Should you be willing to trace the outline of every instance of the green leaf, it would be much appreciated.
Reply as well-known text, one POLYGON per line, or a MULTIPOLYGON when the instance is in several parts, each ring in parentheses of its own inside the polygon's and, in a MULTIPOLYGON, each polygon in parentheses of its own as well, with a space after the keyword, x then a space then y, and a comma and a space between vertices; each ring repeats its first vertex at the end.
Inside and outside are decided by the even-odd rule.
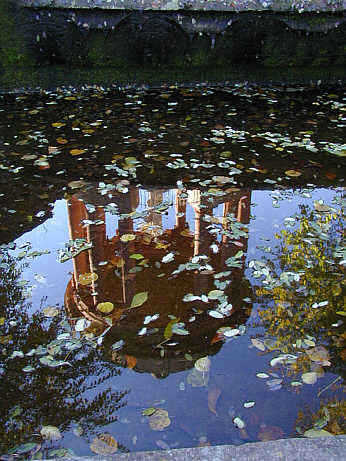
POLYGON ((145 416, 149 416, 153 415, 156 411, 156 408, 152 407, 150 407, 142 411, 142 415, 145 416))
POLYGON ((121 241, 125 243, 129 242, 130 241, 135 240, 136 236, 133 234, 123 234, 120 238, 121 241))
POLYGON ((10 450, 9 449, 9 454, 17 454, 19 455, 27 453, 35 449, 36 448, 40 447, 40 445, 33 442, 29 442, 18 446, 10 450))
POLYGON ((208 298, 211 299, 217 299, 224 295, 224 291, 218 290, 213 290, 208 293, 208 298))
POLYGON ((139 307, 140 306, 146 302, 148 298, 148 292, 139 292, 141 293, 137 293, 133 298, 130 307, 131 308, 139 307))
POLYGON ((165 328, 164 333, 164 338, 168 340, 172 338, 173 333, 172 328, 173 330, 173 325, 179 322, 179 319, 174 319, 170 321, 165 328))
POLYGON ((102 302, 97 305, 97 309, 102 313, 108 314, 114 310, 114 306, 113 303, 109 302, 102 302))
POLYGON ((141 254, 131 254, 130 257, 131 259, 140 260, 144 258, 145 257, 141 254))
POLYGON ((303 435, 310 438, 328 436, 333 436, 333 434, 323 429, 315 429, 313 428, 306 431, 305 431, 303 435))

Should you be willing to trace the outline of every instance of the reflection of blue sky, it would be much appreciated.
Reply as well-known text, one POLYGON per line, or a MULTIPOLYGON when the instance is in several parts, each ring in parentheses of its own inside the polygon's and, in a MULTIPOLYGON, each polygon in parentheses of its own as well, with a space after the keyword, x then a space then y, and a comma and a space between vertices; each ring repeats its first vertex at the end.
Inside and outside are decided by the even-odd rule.
MULTIPOLYGON (((49 249, 50 253, 29 261, 30 266, 23 272, 23 278, 36 286, 33 292, 33 307, 38 309, 42 296, 48 296, 46 305, 54 304, 63 302, 64 292, 72 270, 71 260, 62 264, 57 261, 58 249, 62 248, 69 239, 67 209, 65 200, 58 200, 54 206, 53 217, 31 231, 26 233, 16 240, 17 247, 26 242, 31 242, 33 250, 42 250, 49 249), (46 280, 42 284, 33 278, 37 274, 44 276, 46 280)), ((274 238, 274 234, 283 228, 283 219, 299 211, 299 204, 312 204, 313 200, 323 199, 326 203, 330 203, 335 194, 335 190, 317 189, 311 193, 311 198, 303 197, 302 194, 289 191, 274 194, 285 198, 278 201, 278 208, 273 207, 272 191, 252 191, 251 220, 249 226, 249 234, 247 258, 247 263, 252 259, 261 257, 261 253, 256 247, 260 245, 267 245, 273 247, 278 242, 274 238)), ((173 204, 162 216, 162 224, 164 229, 173 228, 175 224, 175 211, 174 207, 176 195, 176 189, 163 192, 163 201, 173 204)), ((107 236, 110 237, 114 235, 118 225, 118 217, 107 213, 106 220, 107 236)), ((144 189, 139 189, 139 203, 137 211, 144 211, 147 207, 147 202, 149 198, 149 192, 144 189)), ((186 217, 190 230, 194 231, 194 209, 187 203, 186 210, 186 217)), ((218 205, 214 210, 215 215, 222 216, 222 205, 218 205)), ((136 219, 135 224, 135 230, 142 223, 143 219, 136 219)))
MULTIPOLYGON (((228 341, 215 356, 211 357, 212 363, 210 375, 209 389, 221 388, 223 393, 220 400, 227 405, 226 411, 235 411, 237 416, 247 420, 249 413, 243 406, 244 401, 256 400, 256 410, 264 424, 280 424, 289 433, 297 411, 303 404, 311 401, 312 388, 304 386, 298 399, 291 393, 281 392, 271 393, 268 401, 268 390, 264 382, 255 377, 257 372, 267 372, 270 359, 275 353, 262 356, 254 349, 249 348, 249 337, 259 331, 251 328, 251 321, 255 318, 253 314, 248 323, 247 334, 228 341), (287 408, 285 421, 281 421, 279 414, 276 423, 274 409, 283 405, 287 408)), ((130 437, 134 434, 129 428, 129 422, 138 420, 142 409, 154 405, 156 401, 164 401, 159 406, 168 410, 170 415, 179 422, 179 405, 182 410, 188 408, 196 425, 197 409, 190 403, 199 398, 207 409, 207 388, 193 389, 186 381, 189 371, 182 372, 170 375, 168 379, 159 380, 147 373, 139 374, 130 369, 123 369, 120 377, 112 381, 104 383, 103 387, 110 385, 130 389, 129 402, 137 402, 141 405, 135 408, 126 406, 118 412, 119 421, 106 429, 117 434, 117 439, 132 449, 146 448, 146 441, 139 435, 139 447, 133 447, 130 437), (184 381, 185 390, 181 391, 178 386, 184 381)), ((53 218, 17 239, 17 247, 30 240, 34 250, 50 249, 51 253, 39 257, 30 263, 30 267, 24 272, 23 277, 36 285, 32 300, 34 309, 39 308, 41 297, 48 296, 47 305, 58 303, 63 304, 64 294, 72 269, 71 261, 62 264, 57 261, 57 252, 69 239, 66 201, 60 200, 55 205, 53 218), (41 284, 34 280, 34 274, 40 274, 46 277, 46 284, 41 284)), ((299 204, 312 204, 313 200, 322 199, 329 204, 335 194, 334 190, 318 189, 313 192, 311 199, 286 191, 282 196, 292 196, 279 202, 279 208, 273 208, 271 191, 253 191, 248 246, 247 263, 254 258, 262 259, 263 253, 255 248, 259 245, 267 245, 273 247, 278 243, 273 234, 283 228, 283 219, 299 211, 299 204)), ((175 216, 174 206, 176 192, 172 190, 164 194, 163 201, 170 201, 173 205, 162 217, 163 228, 174 228, 175 216)), ((108 237, 114 236, 118 221, 117 217, 107 213, 106 221, 108 237)), ((141 189, 138 211, 145 210, 149 192, 141 189)), ((194 230, 194 212, 191 206, 187 205, 187 221, 191 230, 194 230)), ((330 379, 328 374, 319 381, 321 386, 326 385, 330 379)), ((215 215, 222 216, 222 209, 220 204, 214 210, 215 215)), ((87 446, 81 441, 80 451, 89 454, 87 446)), ((140 219, 135 221, 135 229, 141 223, 140 219)), ((252 312, 255 313, 257 306, 255 305, 252 312)), ((181 436, 177 433, 176 440, 181 436)), ((197 421, 203 426, 203 421, 197 421)))
POLYGON ((46 250, 50 250, 50 254, 40 256, 32 260, 22 260, 29 263, 29 267, 23 271, 22 279, 29 280, 30 285, 35 285, 31 300, 35 311, 39 307, 42 297, 47 296, 47 300, 44 305, 50 305, 58 303, 63 305, 64 294, 66 286, 70 277, 69 273, 72 271, 72 265, 70 261, 66 262, 62 264, 57 261, 58 249, 62 248, 69 238, 66 200, 60 200, 55 203, 52 217, 31 231, 26 233, 16 240, 17 249, 16 253, 22 251, 18 248, 26 242, 30 242, 33 250, 41 251, 46 250), (34 279, 36 274, 40 275, 45 277, 45 282, 41 283, 34 279))

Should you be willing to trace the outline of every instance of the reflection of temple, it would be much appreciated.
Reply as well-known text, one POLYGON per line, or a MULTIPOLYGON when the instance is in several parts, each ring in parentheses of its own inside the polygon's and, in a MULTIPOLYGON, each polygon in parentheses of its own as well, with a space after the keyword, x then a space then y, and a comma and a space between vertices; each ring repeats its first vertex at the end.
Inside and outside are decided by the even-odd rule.
POLYGON ((137 371, 146 371, 164 375, 190 367, 181 357, 186 353, 195 354, 197 358, 217 351, 222 343, 210 344, 218 328, 238 324, 244 320, 243 298, 248 295, 248 285, 243 277, 243 269, 232 269, 231 282, 224 290, 233 306, 231 316, 220 319, 211 318, 205 311, 216 308, 216 303, 198 301, 186 303, 181 300, 188 293, 201 295, 215 289, 213 274, 229 270, 225 262, 241 249, 246 250, 246 238, 242 237, 234 241, 225 236, 233 214, 235 222, 249 223, 250 210, 250 191, 232 190, 222 197, 212 197, 197 190, 187 191, 154 189, 146 192, 133 187, 128 194, 114 194, 111 200, 118 207, 119 219, 110 239, 106 234, 106 215, 100 195, 88 192, 72 196, 68 204, 70 239, 84 238, 93 243, 92 248, 81 253, 73 260, 74 272, 66 290, 65 303, 69 316, 75 318, 82 315, 92 321, 92 325, 100 334, 108 325, 96 306, 101 302, 112 302, 116 309, 107 316, 112 318, 113 326, 106 339, 113 343, 120 338, 125 339, 125 346, 122 352, 137 358, 137 371), (184 322, 190 334, 185 336, 173 336, 172 341, 178 344, 167 348, 165 359, 161 359, 156 345, 164 339, 163 333, 172 315, 184 322), (208 269, 199 268, 172 275, 179 265, 190 261, 193 256, 207 255, 208 269), (148 301, 139 308, 129 309, 134 294, 148 291, 148 301), (85 286, 80 283, 80 276, 86 273, 97 273, 98 279, 85 286), (145 316, 160 314, 159 318, 147 325, 143 325, 145 316), (162 258, 169 253, 174 253, 174 260, 162 264, 162 258), (169 207, 163 200, 165 194, 170 194, 173 204, 169 207), (85 203, 92 203, 96 209, 90 214, 85 203), (148 328, 146 333, 138 337, 138 332, 144 327, 148 328), (132 240, 124 241, 121 237, 130 233, 132 240), (221 232, 211 233, 212 227, 218 227, 221 232))

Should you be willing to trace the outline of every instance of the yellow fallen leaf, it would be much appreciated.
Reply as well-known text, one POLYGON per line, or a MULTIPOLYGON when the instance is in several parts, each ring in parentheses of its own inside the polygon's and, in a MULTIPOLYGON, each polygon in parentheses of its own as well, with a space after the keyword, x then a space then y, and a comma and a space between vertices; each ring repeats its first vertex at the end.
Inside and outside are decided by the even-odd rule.
POLYGON ((84 153, 86 151, 83 149, 71 149, 70 152, 70 154, 76 156, 74 155, 79 155, 84 153))
POLYGON ((57 143, 60 144, 67 144, 68 142, 68 140, 62 137, 58 137, 56 140, 57 143))
POLYGON ((302 173, 296 170, 286 170, 285 173, 287 176, 292 177, 298 177, 302 175, 302 173))
POLYGON ((97 309, 102 313, 108 314, 114 310, 114 306, 113 303, 109 302, 102 302, 97 305, 97 309))
POLYGON ((94 273, 88 273, 80 274, 78 280, 78 282, 82 285, 90 285, 92 282, 97 280, 98 279, 98 275, 97 274, 93 272, 94 273))
POLYGON ((65 124, 67 123, 58 122, 54 122, 56 123, 52 123, 52 127, 56 128, 60 128, 67 125, 65 124))

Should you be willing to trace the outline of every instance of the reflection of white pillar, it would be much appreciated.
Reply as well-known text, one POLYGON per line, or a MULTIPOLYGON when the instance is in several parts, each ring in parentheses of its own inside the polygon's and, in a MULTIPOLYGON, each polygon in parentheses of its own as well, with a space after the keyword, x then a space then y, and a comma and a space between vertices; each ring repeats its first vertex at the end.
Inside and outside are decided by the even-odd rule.
POLYGON ((178 189, 177 191, 176 189, 175 204, 175 228, 177 229, 184 230, 186 226, 186 205, 187 201, 186 199, 181 197, 182 190, 178 189))
MULTIPOLYGON (((89 259, 90 271, 92 273, 97 269, 99 262, 103 261, 106 257, 106 253, 107 241, 106 234, 105 213, 103 208, 97 207, 90 218, 89 213, 87 218, 95 220, 103 221, 103 224, 88 224, 87 229, 88 241, 92 243, 92 247, 88 251, 89 255, 89 259)), ((100 278, 97 283, 93 281, 91 285, 92 291, 98 293, 98 295, 92 297, 95 307, 99 302, 99 291, 103 292, 102 281, 100 278)))
POLYGON ((201 200, 200 190, 194 190, 188 192, 188 203, 190 204, 194 211, 194 255, 198 255, 199 253, 200 241, 200 198, 201 200))
MULTIPOLYGON (((149 197, 147 201, 147 207, 150 208, 154 207, 162 203, 163 199, 163 195, 164 191, 159 189, 148 192, 149 193, 149 197)), ((145 220, 148 224, 154 226, 158 228, 162 231, 162 214, 151 210, 148 214, 145 220)))
MULTIPOLYGON (((82 225, 82 220, 87 218, 87 213, 86 208, 84 202, 80 200, 77 196, 72 196, 67 203, 68 219, 69 235, 71 240, 74 240, 78 238, 83 238, 87 240, 87 229, 82 225)), ((89 256, 87 251, 83 251, 77 256, 72 259, 74 274, 75 286, 77 286, 78 280, 79 275, 85 273, 89 271, 89 256)))

